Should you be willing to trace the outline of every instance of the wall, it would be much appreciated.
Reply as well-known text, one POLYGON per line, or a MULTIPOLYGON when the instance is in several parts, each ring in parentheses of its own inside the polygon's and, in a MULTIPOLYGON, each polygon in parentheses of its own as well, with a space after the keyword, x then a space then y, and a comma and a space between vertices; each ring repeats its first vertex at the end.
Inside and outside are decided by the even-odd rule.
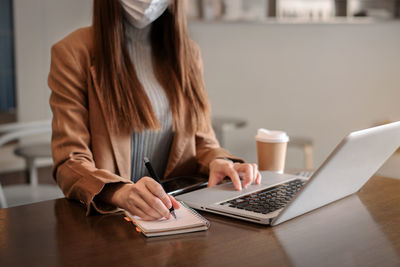
MULTIPOLYGON (((249 124, 246 128, 226 133, 227 146, 232 152, 249 160, 255 160, 255 146, 253 138, 258 127, 286 130, 291 136, 308 136, 314 138, 317 166, 345 134, 352 130, 363 128, 383 119, 400 120, 399 102, 400 96, 400 23, 362 24, 314 24, 310 25, 276 24, 202 23, 190 23, 190 31, 194 40, 198 42, 202 51, 205 69, 205 79, 214 114, 246 118, 249 124)), ((49 90, 47 86, 47 75, 49 70, 51 45, 76 28, 90 24, 91 0, 72 0, 14 0, 16 36, 18 115, 19 121, 26 121, 50 118, 51 114, 48 105, 49 90)), ((293 150, 289 156, 288 166, 299 166, 302 153, 293 150)))
MULTIPOLYGON (((250 160, 256 160, 254 136, 259 127, 285 130, 292 136, 311 136, 315 142, 316 162, 318 166, 345 134, 353 130, 364 128, 384 119, 400 120, 400 23, 362 24, 310 24, 306 25, 282 24, 265 24, 193 23, 190 29, 193 37, 201 46, 205 69, 205 78, 214 113, 218 115, 230 115, 248 119, 248 128, 229 133, 227 137, 227 145, 233 152, 250 160)), ((300 152, 289 153, 288 165, 294 167, 301 166, 297 159, 301 157, 300 152)))
POLYGON ((16 55, 17 91, 18 121, 23 122, 35 120, 41 120, 51 118, 51 113, 48 102, 50 91, 47 85, 47 76, 49 71, 50 61, 50 49, 52 44, 61 39, 76 28, 86 26, 91 24, 91 0, 14 0, 14 20, 16 55))

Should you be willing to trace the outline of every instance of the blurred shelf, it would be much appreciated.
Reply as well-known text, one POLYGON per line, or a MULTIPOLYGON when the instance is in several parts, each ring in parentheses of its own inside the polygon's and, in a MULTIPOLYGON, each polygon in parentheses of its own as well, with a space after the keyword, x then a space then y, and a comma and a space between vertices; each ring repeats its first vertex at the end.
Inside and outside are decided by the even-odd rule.
POLYGON ((352 18, 338 17, 333 19, 321 20, 314 20, 299 18, 281 18, 283 19, 276 18, 270 18, 262 20, 247 20, 243 19, 239 20, 225 20, 221 19, 215 20, 189 19, 189 25, 192 24, 256 24, 277 25, 291 25, 295 24, 302 25, 341 25, 345 24, 354 25, 366 24, 364 25, 377 24, 386 24, 391 23, 400 24, 400 19, 385 19, 367 18, 369 17, 361 18, 352 18))
POLYGON ((361 24, 384 23, 396 21, 400 21, 400 0, 294 0, 188 0, 188 6, 187 13, 189 20, 193 22, 212 23, 230 23, 275 24, 361 24))

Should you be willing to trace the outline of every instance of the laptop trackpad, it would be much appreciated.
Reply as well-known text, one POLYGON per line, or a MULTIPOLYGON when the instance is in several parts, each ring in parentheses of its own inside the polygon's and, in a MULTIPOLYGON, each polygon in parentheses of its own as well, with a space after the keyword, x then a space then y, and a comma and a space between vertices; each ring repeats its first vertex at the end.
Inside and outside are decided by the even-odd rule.
POLYGON ((290 179, 297 177, 297 176, 285 174, 278 174, 271 172, 261 172, 262 178, 261 184, 257 185, 253 184, 249 186, 241 191, 236 190, 231 182, 211 187, 198 190, 177 196, 175 197, 179 200, 183 201, 193 208, 200 208, 208 205, 245 194, 251 193, 259 190, 262 188, 264 188, 278 184, 290 179))

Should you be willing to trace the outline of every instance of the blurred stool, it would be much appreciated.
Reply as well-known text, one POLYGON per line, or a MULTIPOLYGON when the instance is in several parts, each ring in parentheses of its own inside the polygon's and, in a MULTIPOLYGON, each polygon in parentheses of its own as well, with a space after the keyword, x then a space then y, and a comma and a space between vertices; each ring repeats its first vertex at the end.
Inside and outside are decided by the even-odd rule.
MULTIPOLYGON (((44 144, 40 143, 26 144, 28 145, 18 144, 14 152, 17 155, 25 159, 27 172, 29 177, 29 184, 8 185, 3 187, 0 186, 0 207, 3 208, 31 203, 58 198, 65 196, 56 185, 49 185, 39 184, 38 179, 37 160, 45 158, 51 159, 51 152, 50 141, 44 144)), ((13 123, 0 126, 0 147, 12 141, 19 141, 21 138, 34 135, 51 133, 51 125, 50 121, 37 121, 39 122, 19 123, 13 123)))
POLYGON ((293 147, 298 148, 303 150, 304 156, 304 168, 307 170, 311 170, 314 168, 313 149, 313 141, 311 138, 305 137, 299 137, 293 136, 295 137, 290 137, 290 140, 288 144, 289 147, 293 147))
MULTIPOLYGON (((377 172, 377 174, 386 177, 400 179, 400 145, 399 147, 389 158, 377 172)), ((382 120, 375 123, 371 125, 372 127, 377 126, 388 124, 393 122, 395 121, 391 120, 385 119, 387 120, 382 120)))
POLYGON ((247 120, 239 118, 234 117, 216 116, 212 118, 212 126, 215 132, 217 140, 219 141, 221 147, 225 147, 224 138, 225 132, 232 130, 241 128, 246 126, 247 124, 247 120))
POLYGON ((14 152, 17 156, 24 158, 26 165, 26 169, 28 173, 29 179, 31 186, 38 186, 38 179, 37 160, 41 158, 52 158, 51 149, 51 145, 48 143, 45 144, 37 144, 23 145, 17 146, 14 152))

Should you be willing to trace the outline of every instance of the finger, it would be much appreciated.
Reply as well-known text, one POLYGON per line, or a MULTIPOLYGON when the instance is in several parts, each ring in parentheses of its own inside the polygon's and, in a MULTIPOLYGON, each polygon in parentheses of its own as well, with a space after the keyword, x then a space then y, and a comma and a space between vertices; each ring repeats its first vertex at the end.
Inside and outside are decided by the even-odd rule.
POLYGON ((251 164, 253 171, 252 183, 256 183, 257 175, 258 173, 258 169, 257 164, 253 163, 254 164, 251 164))
POLYGON ((258 165, 257 164, 253 164, 254 166, 254 167, 255 183, 258 184, 262 183, 261 182, 261 178, 262 178, 261 174, 258 169, 258 165))
POLYGON ((173 196, 169 195, 168 195, 171 201, 172 205, 174 209, 178 209, 180 208, 180 204, 173 196))
POLYGON ((252 183, 253 179, 253 167, 249 164, 245 164, 235 163, 234 166, 234 168, 236 171, 245 174, 242 176, 243 180, 242 181, 243 187, 247 187, 248 185, 252 183))
POLYGON ((157 220, 158 218, 153 217, 143 212, 141 209, 134 205, 129 205, 127 208, 128 212, 132 214, 132 215, 139 216, 141 219, 146 220, 157 220))
POLYGON ((215 174, 212 172, 211 171, 208 183, 208 185, 206 186, 211 187, 217 185, 218 181, 218 179, 217 179, 215 174))
POLYGON ((136 194, 130 196, 130 200, 129 202, 130 206, 134 207, 138 210, 139 210, 146 215, 154 219, 159 219, 163 217, 162 215, 161 215, 151 206, 143 199, 142 198, 140 193, 140 195, 136 194))
POLYGON ((257 171, 256 182, 256 184, 260 184, 261 182, 262 177, 259 171, 257 171))
POLYGON ((164 190, 162 186, 158 183, 149 183, 148 186, 149 189, 156 197, 160 199, 165 206, 166 208, 170 209, 172 206, 172 204, 169 196, 164 190))
POLYGON ((229 166, 225 168, 226 175, 229 176, 232 181, 234 186, 236 190, 242 190, 242 187, 240 179, 238 174, 234 168, 229 166))
POLYGON ((152 179, 148 179, 150 180, 145 181, 145 185, 148 190, 149 194, 147 194, 143 195, 143 197, 147 203, 161 215, 166 218, 170 218, 170 214, 169 210, 172 206, 170 199, 163 189, 161 185, 152 179))
POLYGON ((242 184, 243 182, 245 187, 246 187, 251 184, 252 184, 255 179, 254 174, 254 170, 252 165, 250 164, 249 164, 246 166, 249 171, 247 175, 242 181, 242 184))
POLYGON ((154 221, 159 219, 160 218, 155 218, 146 214, 139 209, 137 208, 133 208, 130 212, 136 216, 140 217, 142 220, 149 221, 154 221))

